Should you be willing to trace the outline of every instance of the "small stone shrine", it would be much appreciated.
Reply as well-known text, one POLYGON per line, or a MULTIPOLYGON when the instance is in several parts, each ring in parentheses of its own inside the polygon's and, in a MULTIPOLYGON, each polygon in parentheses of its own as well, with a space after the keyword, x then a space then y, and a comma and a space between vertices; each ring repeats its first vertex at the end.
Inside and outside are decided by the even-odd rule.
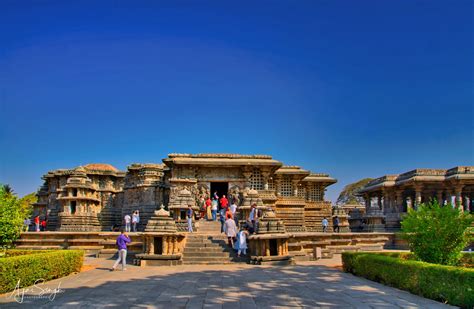
POLYGON ((136 258, 140 259, 140 265, 143 266, 176 265, 181 264, 182 253, 184 248, 185 236, 177 232, 177 227, 174 219, 171 217, 169 212, 165 210, 163 204, 159 210, 155 211, 153 216, 149 220, 145 229, 145 231, 142 235, 144 239, 144 252, 146 253, 136 255, 136 258))
POLYGON ((250 258, 250 262, 254 264, 291 264, 292 259, 288 252, 288 240, 290 236, 286 231, 283 221, 277 218, 274 212, 271 208, 266 208, 263 215, 257 222, 256 234, 251 235, 249 238, 249 246, 251 254, 250 258))

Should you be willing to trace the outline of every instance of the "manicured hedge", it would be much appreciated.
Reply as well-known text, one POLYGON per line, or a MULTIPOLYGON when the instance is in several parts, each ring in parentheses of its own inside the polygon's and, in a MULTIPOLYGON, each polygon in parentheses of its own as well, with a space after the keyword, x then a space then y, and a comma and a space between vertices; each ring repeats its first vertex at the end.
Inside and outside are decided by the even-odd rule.
POLYGON ((20 279, 20 287, 26 287, 34 284, 36 280, 41 279, 45 281, 66 276, 74 272, 79 272, 83 263, 84 252, 81 250, 56 250, 47 252, 41 251, 34 252, 30 254, 0 258, 0 293, 3 293, 14 290, 20 279))
MULTIPOLYGON (((463 252, 458 266, 470 268, 474 268, 474 253, 472 252, 463 252)), ((416 258, 414 254, 410 252, 380 252, 376 254, 378 254, 392 257, 399 258, 403 260, 416 260, 416 258)))
POLYGON ((394 257, 384 254, 356 252, 343 252, 342 257, 344 271, 352 273, 359 276, 391 286, 408 291, 421 296, 453 305, 469 308, 474 307, 474 269, 433 264, 417 261, 394 257))
POLYGON ((9 249, 4 252, 0 252, 0 258, 6 257, 21 256, 19 255, 35 254, 48 252, 52 252, 54 250, 33 250, 15 249, 9 249))

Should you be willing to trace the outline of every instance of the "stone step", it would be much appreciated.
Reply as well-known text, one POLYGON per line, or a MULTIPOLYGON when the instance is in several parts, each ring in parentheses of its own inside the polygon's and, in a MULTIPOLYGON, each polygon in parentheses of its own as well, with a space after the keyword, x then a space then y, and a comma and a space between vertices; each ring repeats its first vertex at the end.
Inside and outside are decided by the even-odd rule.
POLYGON ((222 258, 202 257, 194 257, 190 258, 186 257, 183 256, 183 264, 227 264, 231 263, 231 258, 227 257, 228 258, 222 258))
POLYGON ((221 244, 211 243, 186 243, 186 248, 205 248, 220 247, 225 244, 219 245, 221 244))
POLYGON ((229 252, 217 252, 219 253, 213 252, 186 252, 186 250, 183 254, 183 259, 198 258, 220 258, 222 259, 229 258, 229 252))
POLYGON ((215 253, 222 252, 230 252, 230 249, 219 246, 220 247, 203 247, 205 248, 199 247, 187 247, 184 249, 184 253, 204 252, 217 252, 215 253))

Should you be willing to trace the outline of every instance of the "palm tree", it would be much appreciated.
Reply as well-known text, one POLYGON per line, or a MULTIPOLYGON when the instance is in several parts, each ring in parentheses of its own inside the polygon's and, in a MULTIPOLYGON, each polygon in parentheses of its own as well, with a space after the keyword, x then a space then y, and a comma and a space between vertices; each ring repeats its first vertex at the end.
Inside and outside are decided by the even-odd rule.
POLYGON ((4 186, 3 184, 3 189, 5 193, 9 195, 13 195, 14 194, 14 190, 12 188, 9 184, 5 184, 4 186))

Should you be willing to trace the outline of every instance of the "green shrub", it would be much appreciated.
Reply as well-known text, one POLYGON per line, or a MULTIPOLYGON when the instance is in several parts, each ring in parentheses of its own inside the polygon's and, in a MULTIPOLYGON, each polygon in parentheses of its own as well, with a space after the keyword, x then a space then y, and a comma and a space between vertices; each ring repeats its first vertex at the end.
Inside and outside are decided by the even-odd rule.
POLYGON ((410 249, 418 259, 425 262, 446 265, 458 265, 462 251, 466 246, 471 236, 469 228, 473 220, 473 216, 467 213, 463 213, 449 205, 441 207, 436 200, 429 203, 419 205, 417 210, 409 209, 408 213, 404 218, 402 222, 402 235, 408 242, 410 249))
POLYGON ((48 252, 52 252, 54 250, 43 250, 23 249, 9 249, 0 252, 0 258, 6 257, 21 256, 19 255, 35 254, 48 252))
MULTIPOLYGON (((354 252, 344 252, 342 255, 343 267, 344 271, 352 273, 356 275, 410 292, 424 297, 458 306, 471 308, 474 304, 474 269, 433 264, 406 259, 402 259, 385 254, 354 252)), ((401 254, 409 259, 409 254, 401 254)), ((394 255, 401 253, 392 253, 394 255)))
POLYGON ((82 250, 56 250, 52 251, 41 251, 30 254, 7 257, 0 259, 0 293, 4 293, 15 289, 16 285, 20 282, 20 287, 25 287, 34 284, 36 280, 40 279, 45 281, 66 276, 74 272, 79 272, 82 266, 84 253, 82 250))
POLYGON ((4 186, 0 184, 0 248, 8 248, 12 247, 14 242, 20 235, 21 230, 23 223, 24 215, 21 209, 21 203, 19 199, 13 194, 6 191, 4 186))

